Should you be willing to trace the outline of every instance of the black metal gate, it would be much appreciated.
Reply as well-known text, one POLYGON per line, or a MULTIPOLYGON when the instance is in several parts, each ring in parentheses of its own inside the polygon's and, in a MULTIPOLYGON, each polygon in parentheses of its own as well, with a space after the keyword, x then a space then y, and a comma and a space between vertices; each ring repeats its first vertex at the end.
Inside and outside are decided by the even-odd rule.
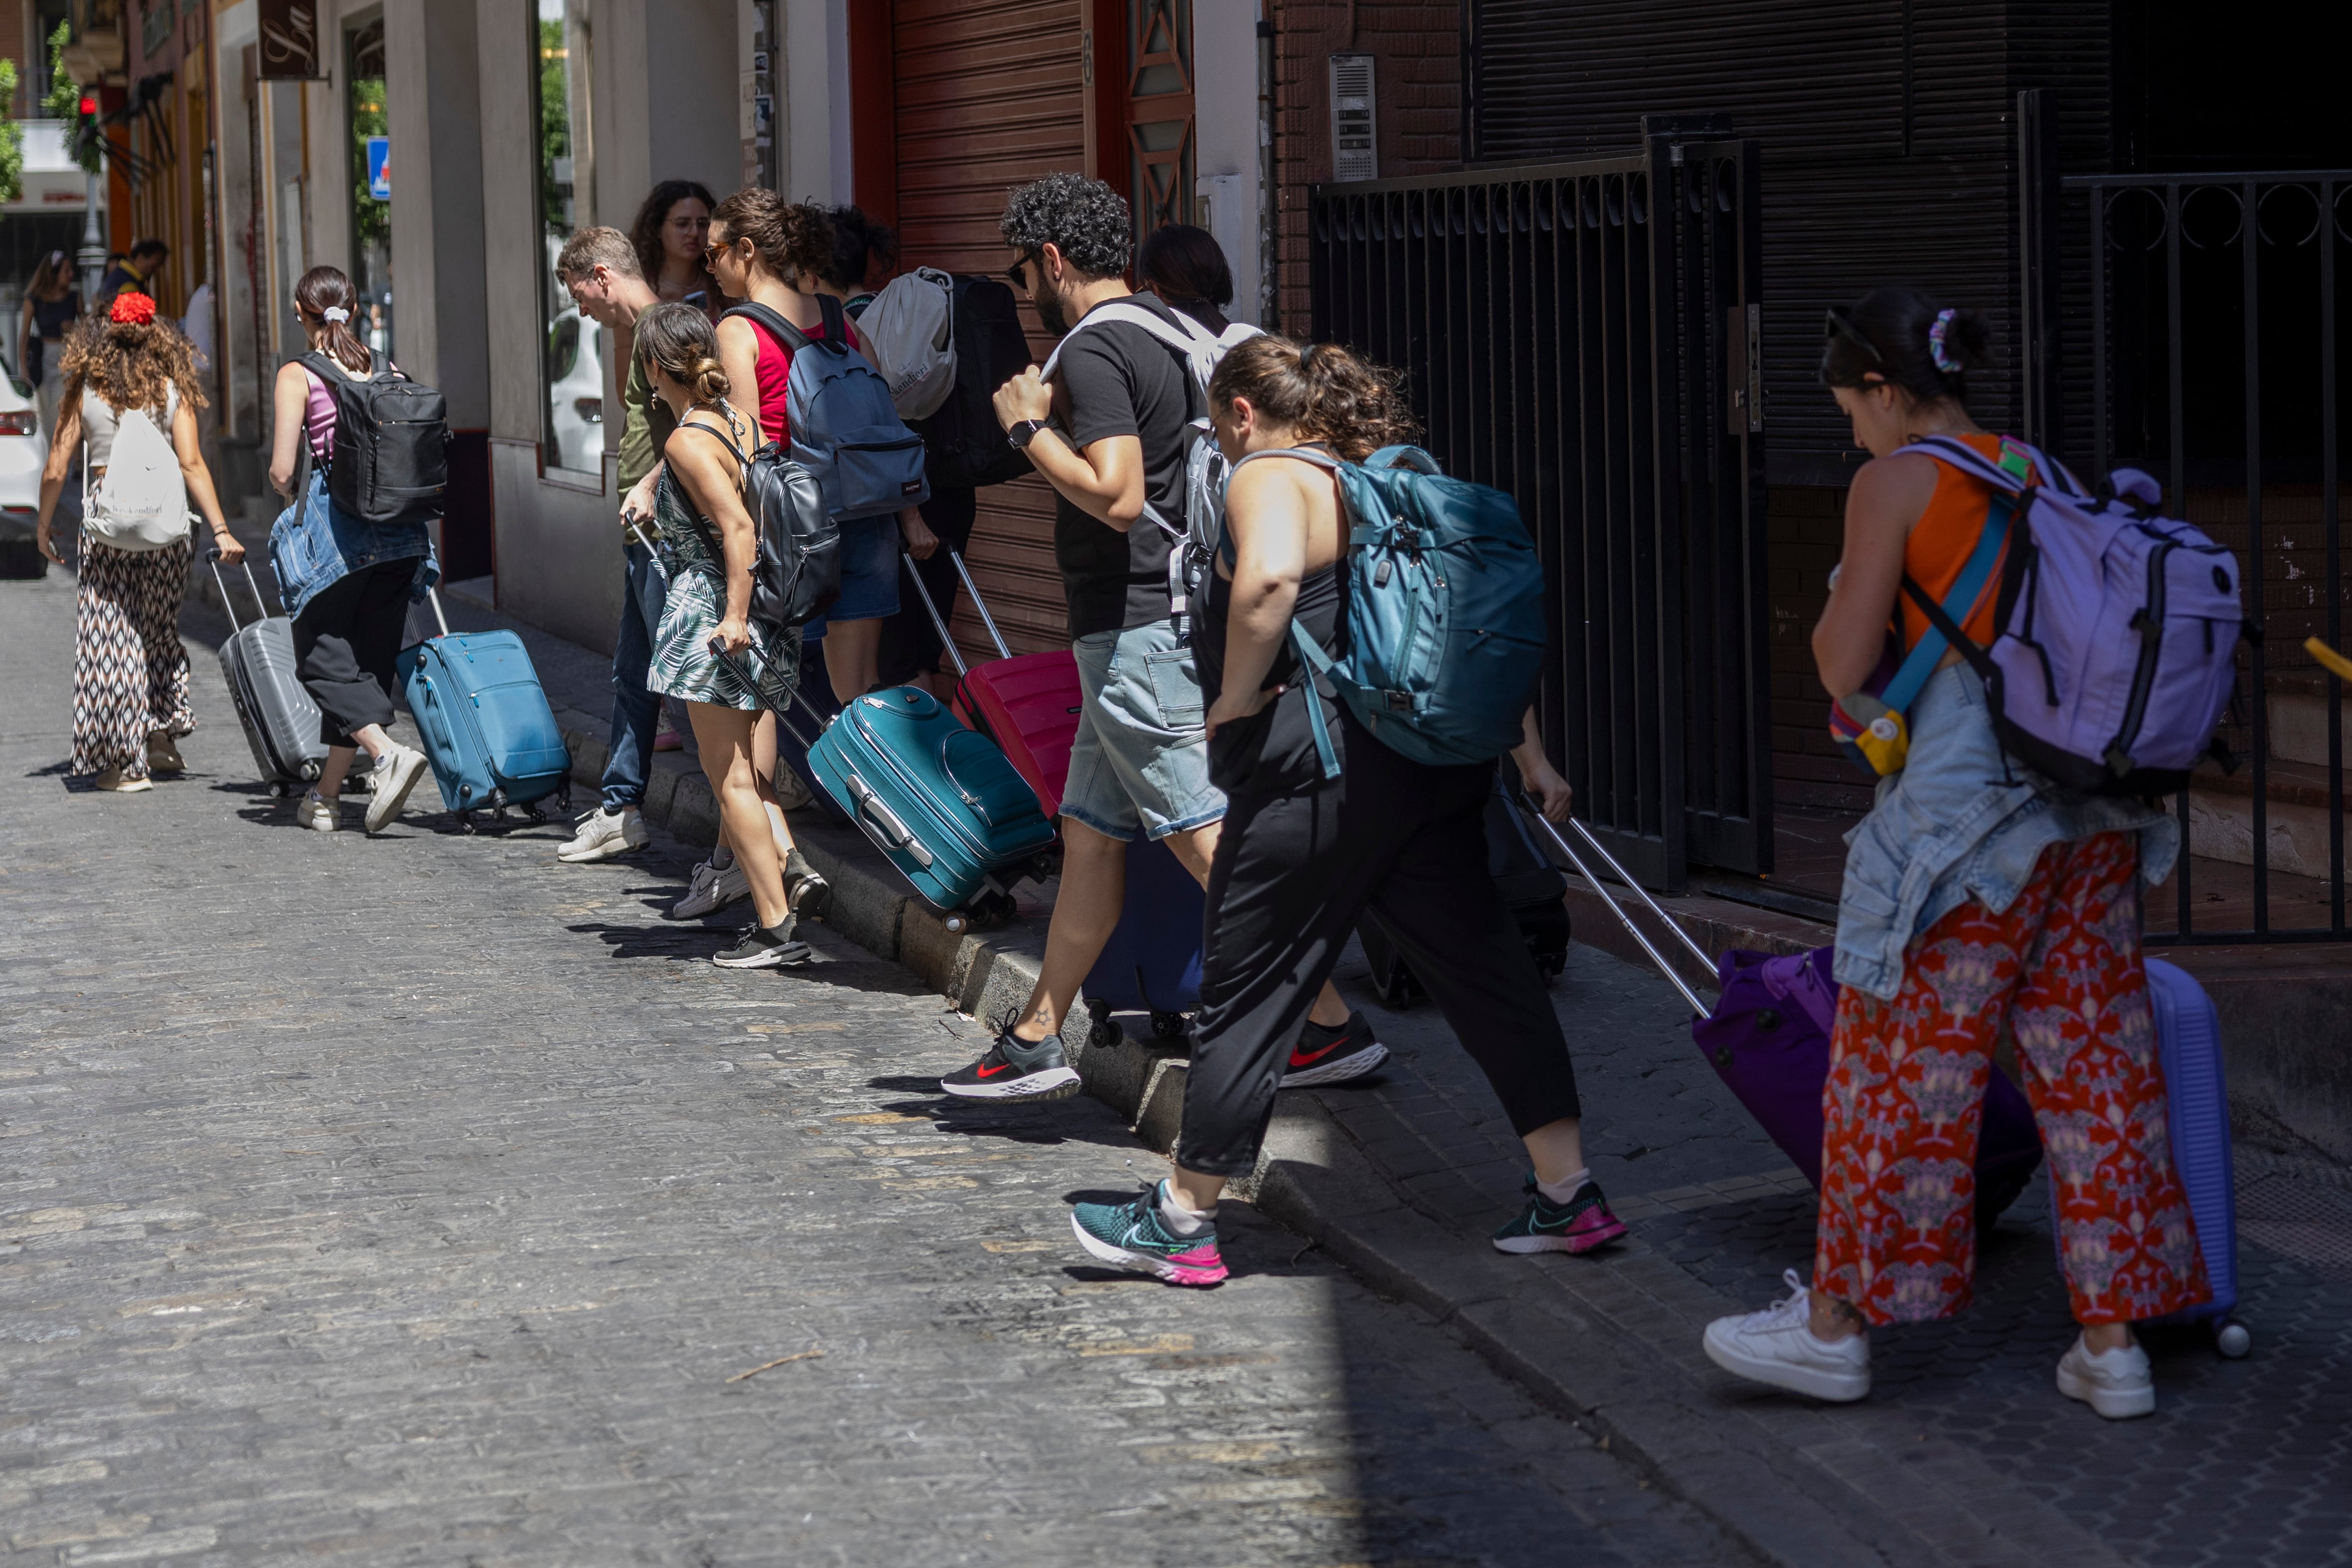
POLYGON ((1645 883, 1679 891, 1691 862, 1750 873, 1770 870, 1770 762, 1759 322, 1757 143, 1651 136, 1634 156, 1318 187, 1311 206, 1313 333, 1402 370, 1431 451, 1449 471, 1515 496, 1542 556, 1551 593, 1552 655, 1538 706, 1548 748, 1577 792, 1577 810, 1645 883))
MULTIPOLYGON (((2063 339, 2034 333, 2025 377, 2049 407, 2069 406, 2065 426, 2028 433, 2060 441, 2085 480, 2102 480, 2114 465, 2137 465, 2164 481, 2167 513, 2198 523, 2240 555, 2248 611, 2265 634, 2241 652, 2239 699, 2224 735, 2244 761, 2234 772, 2202 768, 2175 802, 2187 852, 2173 883, 2148 899, 2148 940, 2158 944, 2347 940, 2342 687, 2302 646, 2312 635, 2342 648, 2346 584, 2340 537, 2339 447, 2346 423, 2337 385, 2347 358, 2336 307, 2337 273, 2352 257, 2352 172, 2231 172, 2036 177, 2029 144, 2024 204, 2028 231, 2052 236, 2024 258, 2028 300, 2058 294, 2047 270, 2068 261, 2088 286, 2087 308, 2063 339)), ((2052 323, 2068 313, 2045 304, 2052 323)))

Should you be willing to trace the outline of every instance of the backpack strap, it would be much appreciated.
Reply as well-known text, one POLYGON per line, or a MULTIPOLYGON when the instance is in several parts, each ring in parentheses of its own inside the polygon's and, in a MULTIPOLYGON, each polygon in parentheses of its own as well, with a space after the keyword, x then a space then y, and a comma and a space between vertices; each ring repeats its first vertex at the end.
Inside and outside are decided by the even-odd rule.
POLYGON ((816 296, 819 305, 824 337, 817 341, 838 357, 845 357, 851 350, 848 321, 841 301, 830 294, 820 293, 816 296))
MULTIPOLYGON (((1340 770, 1316 678, 1329 676, 1336 663, 1308 634, 1295 615, 1288 624, 1288 635, 1308 676, 1303 683, 1310 727, 1325 780, 1337 778, 1340 770)), ((1249 453, 1233 465, 1234 472, 1248 462, 1263 457, 1288 457, 1310 463, 1337 475, 1349 465, 1326 450, 1304 446, 1249 453)), ((1236 561, 1228 533, 1220 528, 1217 549, 1232 565, 1236 561)), ((1348 508, 1343 490, 1339 500, 1343 521, 1348 508)))
MULTIPOLYGON (((700 431, 720 441, 739 463, 739 491, 746 488, 751 460, 732 438, 731 434, 709 424, 682 419, 675 428, 681 431, 689 429, 700 431)), ((689 504, 686 507, 696 529, 699 533, 723 571, 725 559, 722 541, 702 515, 689 504)), ((665 469, 664 476, 669 483, 677 484, 677 479, 665 469)), ((680 500, 687 500, 681 492, 680 500)))
POLYGON ((772 308, 755 300, 748 300, 726 310, 720 319, 740 318, 751 321, 792 353, 807 347, 814 340, 772 308))
POLYGON ((1901 590, 1926 612, 1931 626, 1904 660, 1885 689, 1877 697, 1890 711, 1905 713, 1949 647, 1959 646, 1973 664, 1982 653, 1960 630, 1958 620, 1968 614, 1981 595, 2003 550, 2019 503, 2014 496, 1996 494, 1989 505, 1987 518, 1972 553, 1940 606, 1906 572, 1901 590))

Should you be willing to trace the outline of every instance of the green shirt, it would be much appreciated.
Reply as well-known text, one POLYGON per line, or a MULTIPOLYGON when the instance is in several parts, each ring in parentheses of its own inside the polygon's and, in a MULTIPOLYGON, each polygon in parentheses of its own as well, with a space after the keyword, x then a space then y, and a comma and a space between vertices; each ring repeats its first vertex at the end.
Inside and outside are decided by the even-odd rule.
POLYGON ((617 455, 618 485, 625 497, 659 463, 663 448, 677 423, 676 417, 651 388, 642 357, 632 353, 630 371, 624 394, 625 423, 617 455))

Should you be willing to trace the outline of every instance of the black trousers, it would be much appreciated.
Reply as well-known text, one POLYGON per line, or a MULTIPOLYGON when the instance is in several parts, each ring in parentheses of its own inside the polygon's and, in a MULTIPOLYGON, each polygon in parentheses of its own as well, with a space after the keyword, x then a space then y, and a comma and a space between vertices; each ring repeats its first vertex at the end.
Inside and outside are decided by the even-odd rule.
POLYGON ((292 626, 298 676, 321 711, 321 743, 341 747, 354 747, 353 733, 372 724, 389 726, 394 722, 394 663, 404 633, 410 591, 418 562, 414 557, 379 563, 338 580, 310 600, 292 626))
MULTIPOLYGON (((951 622, 961 580, 948 552, 966 553, 976 517, 977 489, 940 489, 919 507, 927 525, 942 543, 928 559, 915 561, 916 571, 943 619, 951 622)), ((934 624, 912 587, 902 580, 898 612, 884 620, 878 655, 879 680, 886 687, 906 685, 917 675, 935 669, 944 649, 934 624)))
POLYGON ((1580 1113, 1572 1065, 1552 1002, 1528 956, 1515 917, 1490 877, 1483 816, 1494 777, 1492 765, 1432 768, 1401 758, 1341 713, 1346 762, 1341 778, 1294 795, 1231 798, 1208 883, 1203 970, 1176 1163, 1201 1174, 1235 1178, 1254 1169, 1280 1076, 1308 1010, 1364 912, 1380 921, 1492 1086, 1519 1134, 1580 1113))

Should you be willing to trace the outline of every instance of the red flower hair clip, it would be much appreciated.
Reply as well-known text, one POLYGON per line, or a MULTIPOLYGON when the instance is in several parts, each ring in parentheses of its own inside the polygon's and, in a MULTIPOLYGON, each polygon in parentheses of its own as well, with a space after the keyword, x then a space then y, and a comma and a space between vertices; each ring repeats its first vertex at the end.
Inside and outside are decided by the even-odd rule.
POLYGON ((114 323, 146 325, 153 322, 156 313, 155 300, 150 296, 127 289, 114 297, 108 318, 114 323))

